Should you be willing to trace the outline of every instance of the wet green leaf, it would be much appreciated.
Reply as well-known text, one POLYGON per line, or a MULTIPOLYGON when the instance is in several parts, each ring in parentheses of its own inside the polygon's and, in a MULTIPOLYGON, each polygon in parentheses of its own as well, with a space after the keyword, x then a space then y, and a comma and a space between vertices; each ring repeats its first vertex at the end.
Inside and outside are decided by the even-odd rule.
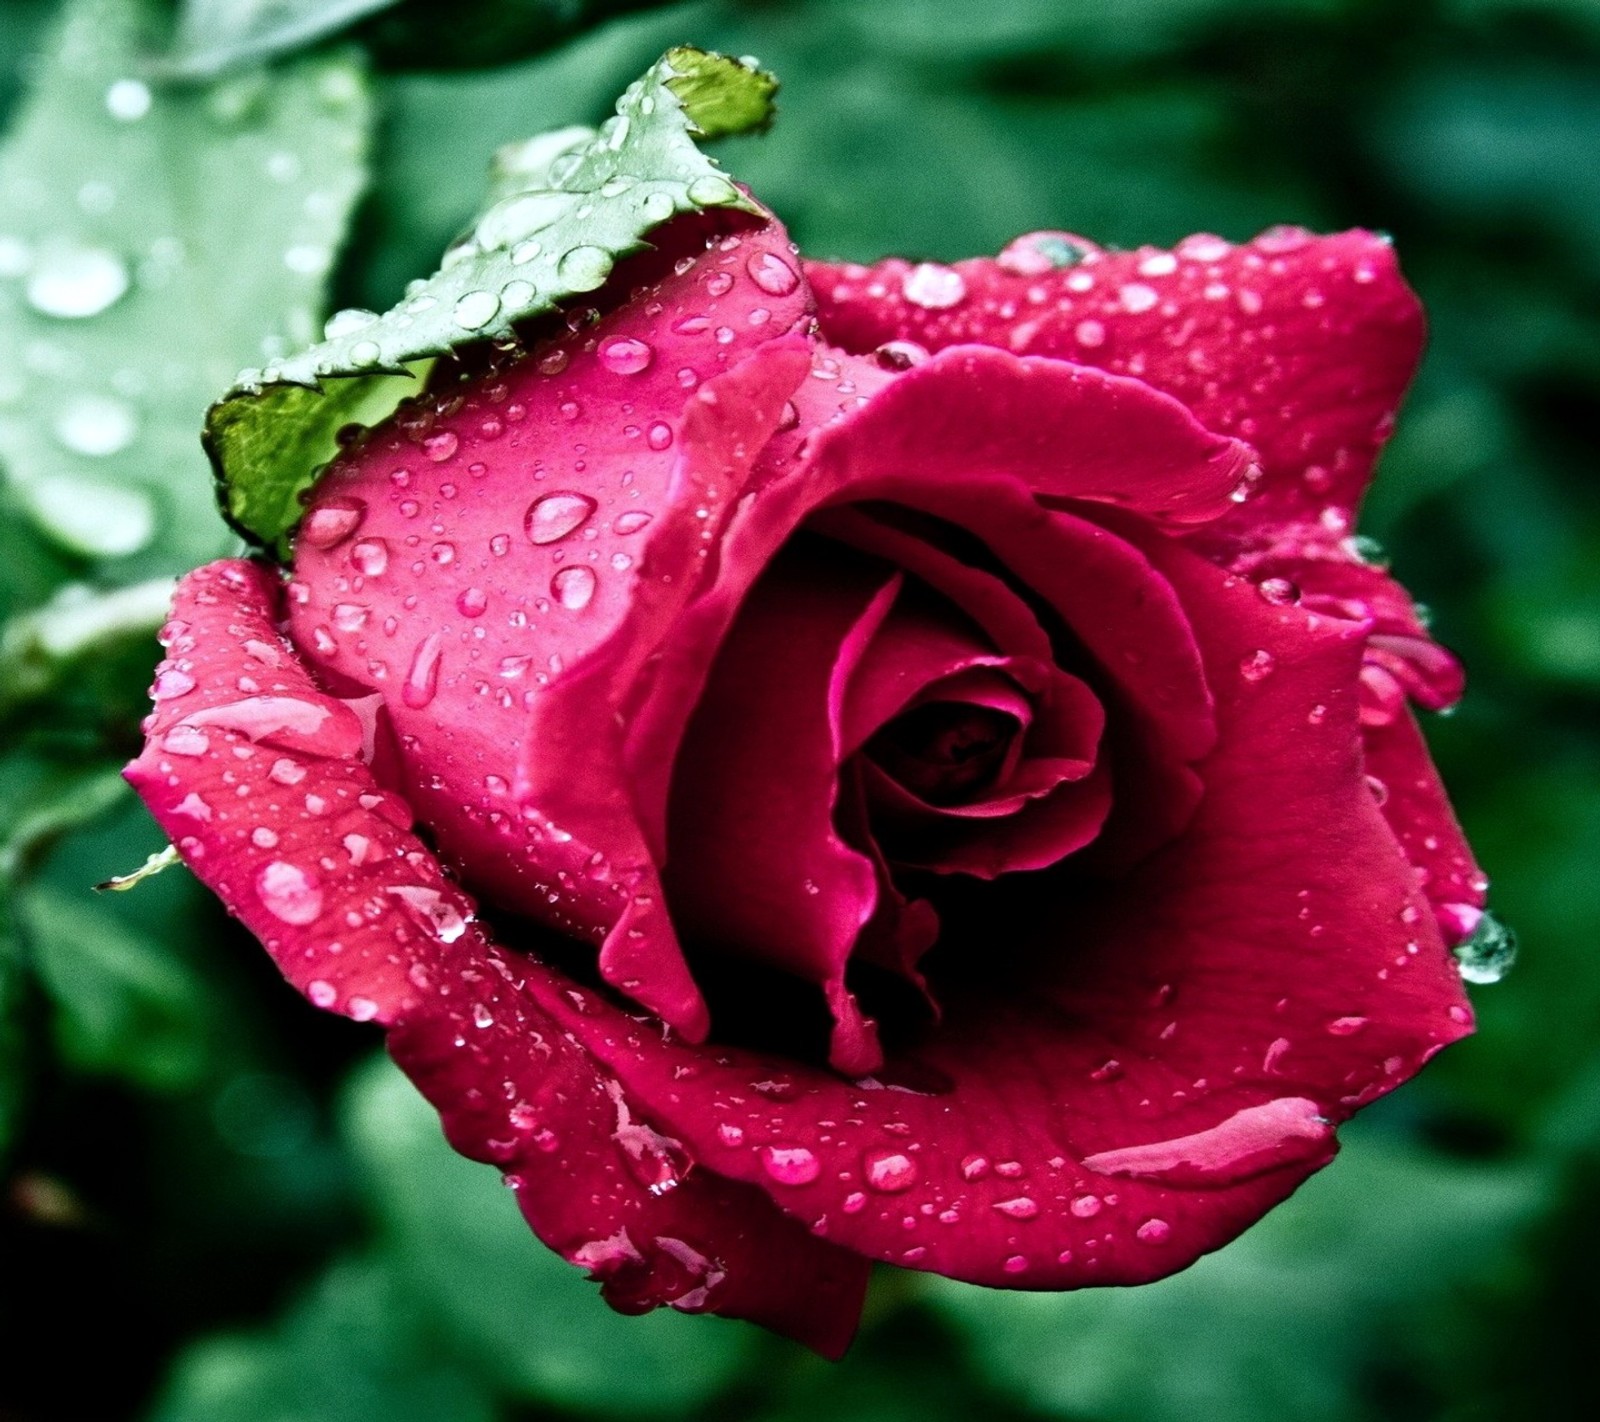
POLYGON ((644 247, 647 232, 676 214, 712 207, 755 209, 694 144, 700 117, 719 135, 765 121, 773 86, 770 77, 743 64, 681 49, 671 51, 623 94, 613 115, 596 133, 572 128, 526 141, 498 156, 490 203, 432 277, 413 285, 404 301, 383 315, 350 309, 331 318, 324 342, 244 372, 207 418, 207 440, 229 518, 243 534, 265 544, 279 543, 299 519, 301 495, 335 451, 338 428, 354 420, 373 421, 406 393, 402 373, 415 363, 479 341, 514 339, 516 326, 602 286, 616 261, 644 247), (692 114, 673 86, 687 78, 692 114))
POLYGON ((209 505, 204 461, 197 438, 208 401, 242 363, 283 353, 313 338, 327 278, 362 180, 370 112, 360 68, 349 55, 322 55, 268 75, 246 74, 211 88, 173 90, 147 78, 147 57, 160 36, 164 8, 154 0, 71 0, 53 43, 34 68, 33 88, 0 155, 0 345, 10 354, 0 376, 0 463, 28 515, 64 549, 79 557, 126 559, 126 577, 178 570, 226 549, 230 540, 209 505))
POLYGON ((395 4, 398 0, 184 0, 175 36, 162 70, 178 77, 210 79, 228 70, 307 47, 395 4))

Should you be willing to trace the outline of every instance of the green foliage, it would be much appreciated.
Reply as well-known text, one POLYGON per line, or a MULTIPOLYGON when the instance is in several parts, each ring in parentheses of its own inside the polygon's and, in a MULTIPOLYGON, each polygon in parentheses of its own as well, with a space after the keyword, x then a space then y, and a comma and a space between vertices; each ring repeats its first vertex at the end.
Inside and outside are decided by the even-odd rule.
POLYGON ((207 91, 175 90, 139 78, 162 15, 153 0, 74 0, 0 159, 0 217, 6 278, 0 285, 0 344, 23 355, 0 372, 0 462, 29 516, 71 555, 121 560, 146 574, 178 570, 222 551, 229 541, 208 505, 195 435, 207 404, 242 364, 298 348, 312 338, 322 290, 362 180, 368 108, 360 64, 348 54, 309 58, 268 76, 248 74, 207 91))
POLYGON ((623 93, 614 115, 596 132, 571 127, 523 141, 499 156, 489 202, 432 277, 407 287, 407 299, 384 314, 349 308, 332 318, 321 344, 245 372, 208 415, 206 435, 229 520, 245 535, 266 545, 281 541, 299 518, 301 496, 336 449, 337 430, 354 419, 373 421, 393 408, 406 390, 401 377, 411 364, 479 341, 515 341, 518 325, 555 311, 562 303, 603 285, 616 260, 642 249, 647 232, 676 214, 713 207, 753 208, 693 142, 762 125, 770 112, 773 80, 736 60, 675 48, 623 93), (322 381, 339 380, 334 397, 324 399, 322 381))

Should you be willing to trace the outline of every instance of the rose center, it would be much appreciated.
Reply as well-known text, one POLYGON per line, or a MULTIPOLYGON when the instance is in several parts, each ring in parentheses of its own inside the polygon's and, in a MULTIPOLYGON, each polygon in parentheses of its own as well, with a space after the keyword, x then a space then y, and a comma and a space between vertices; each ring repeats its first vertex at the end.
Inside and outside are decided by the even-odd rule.
POLYGON ((930 805, 945 806, 965 802, 994 785, 1020 726, 1015 716, 992 708, 960 702, 932 700, 897 717, 872 737, 866 747, 867 754, 899 783, 930 805))

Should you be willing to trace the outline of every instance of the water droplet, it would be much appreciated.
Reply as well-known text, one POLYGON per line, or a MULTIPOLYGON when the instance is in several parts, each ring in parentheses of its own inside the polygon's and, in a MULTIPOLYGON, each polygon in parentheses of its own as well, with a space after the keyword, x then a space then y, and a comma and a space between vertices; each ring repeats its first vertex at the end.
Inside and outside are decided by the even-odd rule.
POLYGON ((1099 320, 1082 320, 1076 325, 1074 334, 1079 345, 1088 348, 1096 348, 1105 343, 1106 331, 1104 326, 1099 320))
POLYGON ((904 370, 926 362, 931 356, 926 348, 918 343, 906 340, 893 340, 879 346, 873 354, 878 364, 887 370, 904 370))
POLYGON ((1131 314, 1138 314, 1151 309, 1157 304, 1160 298, 1155 289, 1142 283, 1130 283, 1120 288, 1119 299, 1123 309, 1131 314))
POLYGON ((322 914, 323 894, 316 878, 298 866, 282 861, 271 861, 260 870, 256 878, 256 889, 263 906, 277 918, 292 925, 302 926, 312 923, 322 914))
POLYGON ((885 1193, 898 1193, 909 1189, 917 1180, 918 1170, 916 1162, 904 1152, 891 1148, 878 1148, 865 1153, 863 1160, 864 1181, 873 1189, 885 1193))
POLYGON ((1348 1036, 1360 1031, 1368 1024, 1368 1019, 1364 1016, 1345 1016, 1333 1020, 1329 1022, 1326 1029, 1329 1034, 1337 1036, 1348 1036))
POLYGON ((330 340, 339 339, 369 326, 379 319, 377 313, 370 310, 355 308, 347 308, 336 312, 326 321, 324 328, 324 338, 330 340))
POLYGON ((642 340, 626 337, 616 337, 602 343, 598 353, 599 361, 612 373, 626 376, 640 373, 647 369, 653 360, 654 352, 651 346, 642 340))
POLYGON ((1095 1216, 1101 1211, 1103 1203, 1099 1196, 1087 1194, 1073 1198, 1069 1204, 1069 1211, 1077 1218, 1089 1218, 1095 1216))
POLYGON ((201 757, 210 749, 210 741, 203 731, 192 725, 180 724, 167 731, 162 741, 162 748, 170 754, 188 757, 201 757))
POLYGON ((173 699, 188 694, 194 690, 196 683, 193 677, 180 670, 174 668, 160 672, 155 679, 151 694, 156 699, 173 699))
POLYGON ((906 300, 917 306, 927 309, 946 309, 957 305, 966 297, 967 291, 965 281, 959 272, 952 268, 934 263, 920 263, 909 271, 902 281, 902 292, 906 300))
POLYGON ((425 438, 422 443, 423 451, 432 462, 441 463, 453 458, 459 447, 458 437, 453 432, 443 431, 425 438))
POLYGON ((152 96, 148 85, 137 79, 126 78, 115 81, 107 88, 104 98, 106 110, 116 120, 127 123, 136 122, 148 113, 152 105, 152 96))
POLYGON ((551 544, 567 537, 587 521, 596 508, 596 501, 585 494, 569 491, 557 491, 543 496, 528 507, 524 519, 524 527, 529 541, 540 546, 551 544))
POLYGON ((1246 681, 1254 683, 1262 681, 1272 673, 1276 665, 1275 659, 1271 653, 1264 649, 1257 649, 1247 654, 1240 659, 1239 665, 1240 673, 1246 681))
POLYGON ((487 605, 487 595, 483 589, 475 587, 467 587, 457 598, 456 607, 463 616, 475 618, 483 614, 487 605))
POLYGON ((485 251, 499 250, 519 244, 550 225, 565 214, 577 201, 575 195, 550 192, 519 194, 496 204, 479 220, 474 233, 475 242, 485 251))
POLYGON ((1163 1219, 1152 1217, 1141 1224, 1135 1231, 1135 1235, 1139 1242, 1149 1245, 1158 1245, 1167 1242, 1171 1235, 1171 1225, 1163 1219))
POLYGON ((409 916, 439 941, 448 944, 459 940, 466 931, 469 919, 439 890, 421 886, 390 886, 385 891, 399 901, 409 916))
POLYGON ((313 548, 326 549, 337 545, 353 534, 365 518, 367 507, 364 501, 355 497, 335 497, 323 501, 310 510, 302 522, 299 532, 299 539, 313 548))
POLYGON ((308 999, 316 1006, 323 1009, 331 1009, 336 1002, 338 995, 335 987, 327 981, 318 979, 308 983, 306 991, 308 999))
POLYGON ((820 1175, 821 1163, 810 1149, 802 1146, 775 1145, 766 1146, 762 1152, 762 1163, 767 1174, 777 1183, 789 1186, 799 1186, 811 1183, 820 1175))
POLYGON ((758 288, 772 296, 783 296, 792 293, 799 285, 800 277, 791 265, 775 254, 767 252, 754 254, 747 260, 746 269, 751 279, 758 288))
POLYGON ((494 293, 480 290, 467 292, 458 299, 452 311, 452 318, 456 325, 465 330, 478 330, 488 325, 500 311, 500 298, 494 293))
POLYGON ((270 780, 285 786, 292 786, 301 783, 306 777, 308 772, 304 766, 287 758, 276 759, 268 772, 270 780))
MULTIPOLYGON (((1475 985, 1487 985, 1499 982, 1514 965, 1517 954, 1517 943, 1514 933, 1489 911, 1478 911, 1468 937, 1453 949, 1462 980, 1475 985)), ((1470 916, 1459 911, 1470 906, 1453 906, 1464 927, 1470 916)))
POLYGON ((559 260, 557 270, 558 279, 572 292, 584 292, 597 289, 604 284, 612 269, 613 259, 610 253, 596 246, 584 245, 570 249, 559 260))
POLYGON ((1021 1196, 994 1203, 992 1208, 1012 1218, 1025 1220, 1035 1218, 1039 1212, 1039 1206, 1035 1200, 1027 1196, 1021 1196))
POLYGON ((414 709, 426 707, 433 699, 437 691, 443 640, 443 631, 434 631, 418 644, 402 688, 402 699, 405 705, 414 709))
POLYGON ((383 575, 389 564, 389 549, 386 540, 379 538, 371 538, 358 541, 351 547, 350 562, 363 576, 376 577, 383 575))
POLYGON ((964 1179, 971 1181, 982 1178, 988 1174, 991 1168, 990 1162, 985 1156, 974 1154, 966 1157, 961 1161, 960 1169, 964 1179))
POLYGON ((597 578, 595 572, 587 566, 574 566, 558 570, 551 579, 551 594, 565 607, 571 610, 581 610, 589 604, 597 588, 597 578))
POLYGON ((1284 578, 1270 577, 1262 580, 1258 587, 1258 591, 1263 600, 1274 606, 1283 606, 1297 604, 1301 595, 1300 590, 1294 582, 1284 578))
POLYGON ((652 521, 653 514, 642 510, 630 510, 619 515, 613 520, 612 527, 615 533, 626 536, 639 532, 652 521))
POLYGON ((1026 1271, 1028 1267, 1028 1260, 1023 1255, 1014 1255, 1009 1257, 1002 1263, 1003 1270, 1009 1274, 1018 1274, 1026 1271))
POLYGON ((27 286, 27 296, 31 305, 40 313, 64 319, 88 318, 105 311, 125 294, 130 283, 126 266, 115 254, 100 248, 73 246, 50 249, 37 264, 27 286))
POLYGON ((727 179, 716 175, 705 175, 694 180, 687 188, 687 195, 690 201, 701 207, 724 205, 736 201, 738 196, 737 191, 727 179))
POLYGON ((68 450, 90 457, 104 457, 121 451, 135 439, 139 427, 136 412, 127 402, 111 396, 77 395, 67 400, 55 422, 55 435, 68 450))

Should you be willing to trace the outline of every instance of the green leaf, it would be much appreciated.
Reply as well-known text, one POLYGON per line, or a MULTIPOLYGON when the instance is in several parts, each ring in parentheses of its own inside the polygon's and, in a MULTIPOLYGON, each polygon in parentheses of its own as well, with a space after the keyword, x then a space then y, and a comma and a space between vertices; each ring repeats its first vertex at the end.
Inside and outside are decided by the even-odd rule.
POLYGON ((177 77, 211 79, 225 71, 312 45, 379 11, 394 5, 398 0, 185 0, 180 12, 176 36, 162 69, 177 77))
POLYGON ((701 1406, 729 1381, 754 1341, 752 1331, 714 1319, 689 1318, 664 1309, 643 1317, 623 1318, 603 1304, 594 1285, 534 1238, 492 1170, 456 1155, 445 1142, 435 1112, 391 1064, 381 1057, 355 1075, 346 1099, 346 1133, 362 1165, 391 1248, 429 1315, 478 1370, 509 1392, 549 1403, 622 1414, 682 1412, 701 1406))
POLYGON ((1549 1182, 1533 1168, 1459 1164, 1370 1134, 1350 1141, 1339 1159, 1240 1239, 1170 1279, 1132 1289, 1090 1289, 1067 1295, 995 1293, 936 1281, 929 1290, 934 1303, 966 1334, 979 1369, 1044 1413, 1114 1422, 1183 1422, 1199 1416, 1238 1422, 1337 1422, 1361 1414, 1363 1380, 1378 1363, 1398 1364, 1401 1331, 1409 1318, 1496 1262, 1484 1241, 1510 1242, 1545 1200, 1549 1182))
POLYGON ((176 1089, 201 1079, 213 1055, 209 991, 194 970, 173 949, 133 929, 126 921, 89 900, 36 884, 22 891, 21 912, 35 968, 56 1009, 55 1030, 62 1057, 82 1071, 117 1075, 151 1089, 176 1089))
POLYGON ((321 56, 265 76, 251 73, 206 90, 164 88, 141 77, 165 19, 159 0, 72 0, 0 158, 0 350, 25 354, 0 370, 0 459, 25 511, 53 540, 76 556, 127 559, 125 578, 173 571, 225 551, 230 541, 204 496, 207 473, 196 438, 208 401, 242 363, 281 353, 312 339, 327 277, 363 179, 370 111, 361 70, 349 55, 321 56))
POLYGON ((155 636, 170 607, 174 584, 170 578, 158 578, 104 593, 82 584, 68 584, 41 608, 10 620, 0 630, 0 705, 41 697, 87 663, 118 656, 132 642, 136 659, 148 667, 155 636))
POLYGON ((130 793, 116 764, 95 761, 61 764, 19 753, 0 759, 0 802, 14 808, 0 830, 0 884, 19 876, 31 867, 32 861, 60 836, 127 802, 130 793))
POLYGON ((371 1260, 338 1262, 270 1332, 205 1338, 181 1356, 149 1418, 149 1422, 439 1422, 493 1422, 496 1412, 478 1380, 447 1358, 442 1358, 390 1267, 371 1260))
POLYGON ((4 1164, 9 1146, 27 1099, 29 1083, 28 1058, 28 1037, 25 1019, 27 984, 18 938, 9 904, 0 903, 0 1167, 4 1164))
POLYGON ((556 310, 562 302, 602 287, 616 261, 644 247, 647 232, 679 213, 714 207, 756 210, 693 143, 703 121, 717 134, 765 122, 774 84, 769 76, 739 63, 680 48, 666 55, 624 93, 613 116, 595 133, 570 129, 521 144, 499 158, 489 204, 433 277, 409 287, 407 299, 382 316, 357 310, 335 314, 322 344, 244 372, 208 416, 206 437, 228 516, 242 534, 264 544, 278 544, 299 520, 302 495, 337 449, 336 431, 353 420, 371 420, 397 403, 405 387, 397 378, 416 362, 483 340, 515 340, 517 324, 556 310), (692 116, 673 87, 680 79, 689 84, 692 116))

